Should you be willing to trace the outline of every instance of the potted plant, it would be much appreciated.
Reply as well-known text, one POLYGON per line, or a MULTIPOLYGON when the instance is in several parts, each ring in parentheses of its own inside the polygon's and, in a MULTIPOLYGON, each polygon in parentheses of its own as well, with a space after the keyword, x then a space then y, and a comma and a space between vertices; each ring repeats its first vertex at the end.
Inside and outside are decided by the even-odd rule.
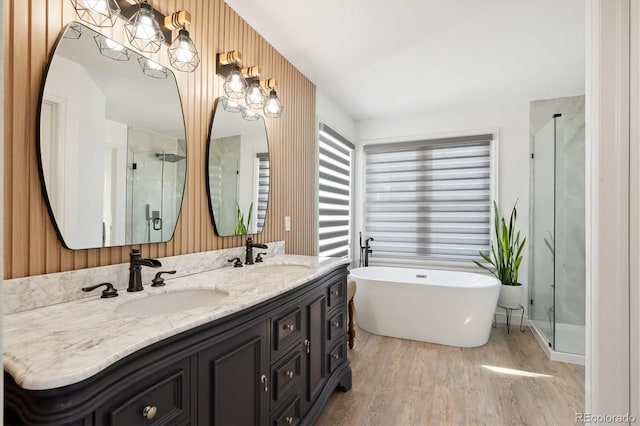
POLYGON ((480 251, 480 255, 489 265, 474 260, 474 263, 478 266, 489 271, 499 279, 502 285, 498 301, 498 305, 505 307, 518 307, 521 305, 523 288, 522 284, 518 282, 518 270, 522 260, 522 253, 527 237, 521 238, 520 231, 515 231, 517 212, 515 204, 511 212, 508 225, 507 224, 504 217, 500 217, 497 205, 494 201, 494 212, 495 218, 494 222, 496 239, 495 244, 492 242, 490 248, 490 256, 480 251))

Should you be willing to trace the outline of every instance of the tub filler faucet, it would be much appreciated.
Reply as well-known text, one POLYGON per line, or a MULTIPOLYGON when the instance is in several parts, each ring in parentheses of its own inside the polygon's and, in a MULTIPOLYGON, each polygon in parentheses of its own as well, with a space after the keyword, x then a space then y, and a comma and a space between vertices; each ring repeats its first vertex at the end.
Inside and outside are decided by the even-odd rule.
POLYGON ((375 241, 373 237, 366 238, 364 245, 362 243, 362 234, 360 231, 360 266, 368 267, 369 260, 369 256, 374 251, 370 247, 370 242, 375 241))

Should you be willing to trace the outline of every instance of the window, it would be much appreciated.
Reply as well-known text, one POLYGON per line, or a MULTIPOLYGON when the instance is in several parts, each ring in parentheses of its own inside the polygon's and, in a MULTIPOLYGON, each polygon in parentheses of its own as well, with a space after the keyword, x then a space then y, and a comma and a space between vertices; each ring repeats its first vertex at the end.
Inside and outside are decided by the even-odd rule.
POLYGON ((262 231, 265 222, 269 191, 269 177, 270 173, 269 164, 269 157, 268 153, 258 153, 256 156, 257 160, 258 174, 259 180, 258 178, 257 211, 257 229, 262 231))
POLYGON ((351 236, 350 228, 351 224, 351 174, 354 145, 324 124, 320 124, 319 137, 319 205, 318 256, 349 257, 351 236))
POLYGON ((479 258, 478 251, 488 252, 490 243, 491 197, 491 134, 474 136, 416 141, 404 143, 370 144, 364 147, 365 163, 364 202, 364 229, 367 237, 374 237, 372 262, 388 260, 405 260, 410 263, 420 263, 424 261, 468 261, 479 258))

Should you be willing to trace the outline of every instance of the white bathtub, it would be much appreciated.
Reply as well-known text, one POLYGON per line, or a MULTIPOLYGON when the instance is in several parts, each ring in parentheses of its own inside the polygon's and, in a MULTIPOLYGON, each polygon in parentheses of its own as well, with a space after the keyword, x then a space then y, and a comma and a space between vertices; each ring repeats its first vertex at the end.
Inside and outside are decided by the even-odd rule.
POLYGON ((485 345, 488 340, 500 289, 500 282, 494 277, 473 273, 418 269, 379 267, 367 267, 350 270, 350 277, 357 282, 357 292, 355 298, 358 326, 369 333, 380 335, 461 347, 473 347, 485 345))

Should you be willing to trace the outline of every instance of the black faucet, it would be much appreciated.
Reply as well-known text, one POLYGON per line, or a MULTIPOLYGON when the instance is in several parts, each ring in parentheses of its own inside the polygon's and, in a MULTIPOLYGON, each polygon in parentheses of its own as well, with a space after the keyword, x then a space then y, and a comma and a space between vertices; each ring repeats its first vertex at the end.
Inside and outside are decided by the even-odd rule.
POLYGON ((360 231, 360 257, 359 266, 368 267, 369 258, 369 254, 372 254, 373 250, 370 247, 370 241, 374 241, 374 237, 370 237, 365 240, 364 247, 362 244, 362 234, 360 231))
POLYGON ((130 254, 130 264, 129 271, 130 269, 129 281, 127 291, 132 292, 143 291, 141 272, 141 267, 145 266, 157 268, 162 266, 159 260, 153 259, 143 259, 140 250, 134 248, 130 254))
POLYGON ((268 247, 267 245, 263 244, 254 244, 251 236, 246 239, 246 249, 245 264, 249 265, 254 264, 253 253, 253 248, 258 248, 267 249, 268 247))
POLYGON ((369 241, 374 241, 374 237, 370 237, 365 240, 365 266, 368 266, 369 260, 369 254, 372 254, 373 250, 371 249, 369 243, 371 242, 369 241))

